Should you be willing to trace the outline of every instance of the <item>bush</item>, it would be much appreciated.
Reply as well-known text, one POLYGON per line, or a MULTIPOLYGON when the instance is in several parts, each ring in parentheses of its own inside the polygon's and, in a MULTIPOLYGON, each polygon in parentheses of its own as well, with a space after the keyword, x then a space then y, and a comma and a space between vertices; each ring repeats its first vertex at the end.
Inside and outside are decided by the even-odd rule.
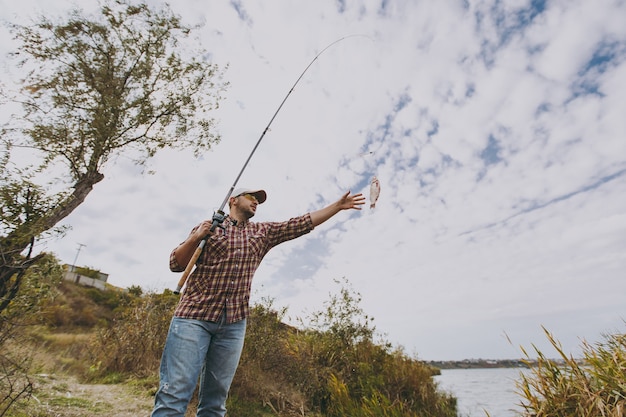
POLYGON ((0 415, 4 415, 17 401, 30 397, 33 387, 31 379, 28 374, 33 354, 28 333, 23 331, 26 326, 38 323, 43 304, 54 293, 53 288, 54 284, 60 280, 62 272, 57 260, 52 255, 44 255, 30 268, 26 271, 18 291, 12 299, 2 300, 7 307, 0 312, 0 415))
POLYGON ((111 374, 130 374, 141 377, 153 376, 157 371, 169 325, 178 297, 170 291, 166 290, 163 294, 149 294, 135 299, 133 303, 120 310, 109 326, 99 330, 93 343, 91 374, 91 378, 101 378, 111 374))
POLYGON ((240 366, 233 385, 232 393, 242 399, 262 398, 263 404, 279 415, 304 415, 304 410, 312 410, 326 416, 394 416, 449 417, 456 416, 456 402, 454 398, 439 392, 433 378, 434 370, 416 359, 410 358, 399 349, 392 351, 390 343, 374 343, 375 330, 372 319, 366 316, 359 306, 360 295, 343 287, 338 296, 333 294, 322 312, 314 313, 311 320, 311 328, 300 330, 282 323, 285 310, 278 312, 273 310, 271 301, 265 300, 265 304, 254 306, 249 320, 245 346, 240 366))
MULTIPOLYGON (((273 301, 265 298, 262 302, 251 307, 251 314, 248 320, 245 339, 245 344, 239 366, 232 385, 231 394, 238 402, 255 403, 279 415, 302 415, 301 410, 308 408, 307 393, 307 387, 316 381, 310 367, 303 363, 298 356, 294 355, 290 348, 289 339, 298 333, 297 329, 287 325, 282 322, 287 309, 279 311, 273 310, 273 301)), ((233 410, 231 405, 228 410, 233 410)))

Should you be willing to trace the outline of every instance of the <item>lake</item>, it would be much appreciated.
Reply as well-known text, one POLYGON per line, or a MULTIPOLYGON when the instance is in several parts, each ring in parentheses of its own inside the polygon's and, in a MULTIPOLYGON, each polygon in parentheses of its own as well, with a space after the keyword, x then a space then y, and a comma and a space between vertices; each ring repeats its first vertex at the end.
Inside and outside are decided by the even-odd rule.
POLYGON ((489 368, 487 369, 447 369, 441 370, 441 375, 435 377, 441 390, 451 393, 458 401, 457 408, 459 417, 487 417, 486 410, 491 417, 517 417, 522 410, 519 405, 523 398, 515 393, 516 388, 515 381, 520 379, 520 372, 528 372, 523 368, 489 368))

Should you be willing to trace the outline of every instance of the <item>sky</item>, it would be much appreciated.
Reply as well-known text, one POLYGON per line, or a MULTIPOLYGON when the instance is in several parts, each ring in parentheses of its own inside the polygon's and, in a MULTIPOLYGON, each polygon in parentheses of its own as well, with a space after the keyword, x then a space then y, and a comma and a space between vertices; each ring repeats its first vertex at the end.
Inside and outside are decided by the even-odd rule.
MULTIPOLYGON (((146 291, 174 290, 180 275, 168 271, 168 255, 199 221, 210 218, 219 207, 263 131, 301 72, 328 44, 291 93, 257 149, 237 186, 266 189, 269 198, 257 211, 254 221, 281 221, 332 204, 346 191, 363 192, 369 201, 369 183, 374 176, 380 179, 381 193, 375 208, 340 213, 311 233, 272 249, 257 272, 253 285, 253 302, 271 298, 275 308, 287 308, 286 322, 305 321, 345 287, 361 297, 360 307, 371 318, 380 337, 421 360, 503 359, 523 357, 522 349, 556 356, 542 329, 550 331, 568 353, 579 357, 583 343, 601 343, 607 334, 624 331, 626 278, 626 1, 618 0, 329 1, 253 0, 220 1, 176 0, 171 8, 189 24, 202 24, 196 33, 212 62, 226 69, 225 79, 231 84, 214 116, 223 141, 197 159, 188 151, 162 151, 142 169, 121 156, 106 167, 105 178, 63 224, 72 227, 62 239, 42 242, 37 249, 54 252, 63 262, 95 268, 109 274, 109 283, 121 287, 140 286, 146 291)), ((0 0, 0 19, 25 23, 39 14, 62 16, 73 4, 64 0, 0 0)), ((3 56, 14 47, 4 27, 0 45, 3 56)), ((80 3, 85 10, 95 10, 97 2, 86 0, 80 3)), ((9 80, 11 69, 3 64, 2 77, 9 80)))

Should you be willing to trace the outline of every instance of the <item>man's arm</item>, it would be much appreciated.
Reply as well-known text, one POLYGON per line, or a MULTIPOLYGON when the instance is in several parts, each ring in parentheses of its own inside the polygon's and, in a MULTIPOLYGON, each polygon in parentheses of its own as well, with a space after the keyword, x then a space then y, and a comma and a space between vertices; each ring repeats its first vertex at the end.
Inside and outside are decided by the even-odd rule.
MULTIPOLYGON (((191 232, 187 239, 176 248, 174 250, 171 256, 175 259, 175 262, 183 269, 175 272, 180 272, 184 270, 191 259, 201 240, 209 235, 212 222, 207 220, 203 222, 191 232)), ((170 268, 172 268, 172 259, 170 259, 170 268)))
POLYGON ((332 217, 340 211, 348 209, 352 209, 361 210, 361 206, 365 203, 365 198, 361 193, 352 195, 350 195, 350 191, 347 191, 340 199, 326 207, 311 213, 310 214, 313 226, 313 228, 323 223, 332 217))

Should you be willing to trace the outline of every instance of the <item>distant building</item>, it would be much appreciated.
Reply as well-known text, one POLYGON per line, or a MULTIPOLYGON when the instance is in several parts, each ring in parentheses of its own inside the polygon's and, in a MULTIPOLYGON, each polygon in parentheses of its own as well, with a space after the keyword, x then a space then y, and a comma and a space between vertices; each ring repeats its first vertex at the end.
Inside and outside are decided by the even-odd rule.
POLYGON ((108 274, 103 273, 98 271, 93 271, 97 278, 86 276, 79 273, 85 268, 76 268, 71 265, 65 264, 63 278, 68 281, 85 286, 99 288, 97 289, 105 290, 108 277, 108 274))

